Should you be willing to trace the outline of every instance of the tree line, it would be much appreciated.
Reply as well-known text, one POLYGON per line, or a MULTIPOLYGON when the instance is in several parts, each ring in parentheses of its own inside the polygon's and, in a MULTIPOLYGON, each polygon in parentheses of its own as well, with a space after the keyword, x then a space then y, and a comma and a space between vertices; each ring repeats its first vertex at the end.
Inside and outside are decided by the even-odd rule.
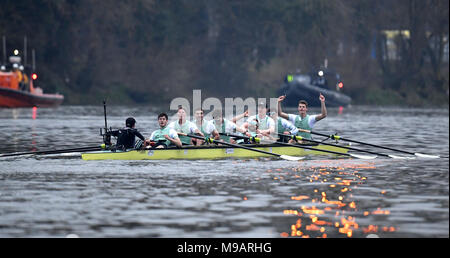
POLYGON ((163 104, 175 97, 192 95, 192 89, 202 89, 202 96, 229 97, 239 96, 268 97, 274 96, 285 75, 298 69, 306 72, 328 59, 328 66, 340 73, 345 85, 345 92, 353 98, 355 104, 430 106, 448 105, 449 94, 448 71, 448 1, 442 0, 267 0, 125 0, 121 1, 107 0, 3 0, 0 10, 0 35, 6 35, 8 53, 23 47, 23 37, 27 35, 29 47, 35 49, 39 83, 46 92, 58 91, 66 96, 65 104, 100 104, 103 98, 108 98, 111 103, 146 103, 163 104))

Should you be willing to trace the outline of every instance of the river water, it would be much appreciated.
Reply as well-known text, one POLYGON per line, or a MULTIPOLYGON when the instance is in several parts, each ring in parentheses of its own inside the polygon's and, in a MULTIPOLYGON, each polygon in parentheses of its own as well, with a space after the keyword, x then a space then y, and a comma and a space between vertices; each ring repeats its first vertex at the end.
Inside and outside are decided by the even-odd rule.
MULTIPOLYGON (((440 159, 393 159, 381 157, 371 160, 324 156, 309 157, 297 162, 273 159, 253 159, 178 161, 83 161, 78 153, 63 155, 24 156, 0 158, 0 237, 65 237, 72 234, 82 237, 272 237, 276 238, 291 237, 361 238, 372 237, 449 237, 449 111, 439 109, 383 108, 377 107, 353 106, 339 114, 338 109, 329 109, 327 118, 316 124, 315 132, 336 133, 348 138, 414 152, 439 155, 440 159)), ((82 147, 100 144, 99 128, 104 125, 103 106, 62 106, 55 109, 0 109, 0 153, 82 147)), ((108 111, 108 124, 113 127, 121 127, 128 116, 135 116, 138 128, 147 137, 157 128, 156 117, 158 109, 145 106, 135 107, 109 106, 108 111)), ((381 153, 402 154, 371 148, 381 153)), ((309 113, 319 113, 318 109, 311 109, 309 113)))

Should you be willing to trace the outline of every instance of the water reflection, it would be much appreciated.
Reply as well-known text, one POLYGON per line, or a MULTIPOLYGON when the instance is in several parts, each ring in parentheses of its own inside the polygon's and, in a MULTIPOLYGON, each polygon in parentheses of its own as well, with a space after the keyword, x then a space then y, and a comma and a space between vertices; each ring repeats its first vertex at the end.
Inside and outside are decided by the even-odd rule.
MULTIPOLYGON (((379 158, 370 161, 320 156, 298 162, 273 159, 162 161, 110 161, 86 162, 77 157, 17 157, 0 160, 0 237, 57 237, 76 234, 82 237, 291 237, 351 238, 376 236, 383 237, 448 237, 448 110, 429 110, 395 109, 377 110, 356 108, 347 110, 342 116, 330 116, 318 125, 317 131, 334 132, 339 131, 344 137, 354 132, 355 139, 395 148, 440 155, 447 158, 403 160, 379 158), (382 118, 385 123, 373 123, 382 118)), ((13 117, 10 109, 0 109, 0 137, 3 141, 0 153, 90 146, 99 142, 98 129, 104 125, 103 107, 75 106, 62 106, 55 109, 40 109, 36 120, 31 119, 31 109, 22 109, 13 117)), ((108 123, 114 128, 122 126, 124 117, 134 115, 146 137, 156 128, 156 113, 144 108, 125 107, 108 109, 108 123)))
MULTIPOLYGON (((319 165, 304 167, 301 162, 300 165, 291 169, 291 178, 307 178, 303 182, 301 195, 291 196, 290 199, 296 201, 297 208, 283 210, 283 215, 295 217, 289 229, 281 233, 280 236, 285 237, 298 237, 307 238, 311 237, 320 238, 327 238, 329 234, 334 237, 338 236, 349 237, 363 237, 368 234, 374 234, 382 232, 393 232, 397 230, 394 226, 387 225, 365 224, 369 221, 373 222, 377 220, 367 218, 371 216, 386 216, 390 214, 389 210, 383 209, 379 207, 374 210, 359 210, 358 205, 359 201, 354 198, 353 194, 354 190, 365 185, 368 178, 361 175, 360 171, 373 171, 377 168, 375 163, 364 161, 356 163, 350 160, 325 160, 316 162, 319 165)), ((283 176, 274 176, 274 180, 278 180, 281 178, 286 178, 286 172, 283 176)), ((380 195, 386 194, 386 190, 381 190, 380 195)), ((281 173, 275 170, 274 174, 281 173)))
POLYGON ((33 107, 32 110, 32 118, 34 121, 37 117, 37 107, 33 107))

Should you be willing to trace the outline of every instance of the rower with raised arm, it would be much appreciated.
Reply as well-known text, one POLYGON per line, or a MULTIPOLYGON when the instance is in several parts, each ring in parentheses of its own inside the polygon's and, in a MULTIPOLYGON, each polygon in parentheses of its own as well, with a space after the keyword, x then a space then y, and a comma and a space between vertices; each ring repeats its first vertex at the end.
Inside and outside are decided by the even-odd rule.
POLYGON ((320 93, 319 98, 321 105, 321 114, 313 115, 307 115, 308 107, 308 103, 304 100, 300 100, 298 106, 298 115, 284 113, 281 107, 281 103, 285 98, 285 96, 278 97, 278 114, 279 116, 288 120, 294 124, 298 129, 300 129, 297 135, 302 137, 306 139, 312 139, 311 133, 307 132, 303 132, 302 130, 306 130, 311 131, 315 124, 319 121, 323 119, 327 116, 327 112, 325 102, 325 97, 320 93))
POLYGON ((145 141, 145 147, 150 146, 153 148, 166 148, 174 145, 177 147, 181 147, 182 143, 178 136, 177 132, 173 129, 167 126, 168 122, 168 115, 164 113, 158 114, 158 122, 160 129, 154 131, 151 135, 149 139, 145 141))

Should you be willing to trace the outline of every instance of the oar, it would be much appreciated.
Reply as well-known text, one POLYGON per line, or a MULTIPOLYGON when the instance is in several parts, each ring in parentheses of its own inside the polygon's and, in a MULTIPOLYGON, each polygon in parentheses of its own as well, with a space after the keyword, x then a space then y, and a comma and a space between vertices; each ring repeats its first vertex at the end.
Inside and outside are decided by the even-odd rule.
MULTIPOLYGON (((288 135, 280 134, 280 133, 277 135, 288 137, 295 140, 300 141, 307 141, 324 145, 333 146, 350 150, 358 151, 381 156, 393 158, 398 159, 410 159, 410 158, 393 155, 386 154, 382 153, 374 152, 366 150, 355 148, 354 147, 342 146, 334 144, 318 141, 313 140, 309 139, 305 139, 304 137, 292 135, 288 135)), ((412 159, 414 159, 413 156, 412 159)))
POLYGON ((214 139, 210 138, 206 138, 199 136, 189 134, 185 134, 179 133, 179 135, 182 135, 198 139, 205 140, 211 143, 214 143, 226 145, 232 147, 245 149, 247 150, 261 153, 278 157, 282 159, 288 160, 291 161, 297 161, 302 159, 305 157, 295 157, 287 155, 283 155, 264 151, 236 144, 232 144, 227 142, 218 141, 214 139))
POLYGON ((26 155, 45 154, 57 154, 74 152, 89 151, 102 150, 106 148, 105 144, 103 144, 99 146, 91 146, 75 148, 66 149, 52 150, 37 151, 27 152, 21 152, 11 153, 1 154, 0 157, 8 157, 26 155))
POLYGON ((328 137, 334 140, 339 140, 351 142, 360 144, 389 150, 416 156, 424 158, 440 158, 439 156, 419 153, 415 153, 407 151, 397 149, 368 143, 358 141, 344 138, 340 136, 336 135, 329 135, 316 132, 308 130, 300 129, 299 127, 299 131, 313 134, 328 137))
MULTIPOLYGON (((273 144, 281 145, 299 148, 312 150, 320 152, 328 153, 353 157, 361 159, 373 159, 377 157, 375 156, 371 156, 355 154, 345 153, 327 150, 323 150, 305 146, 291 144, 287 143, 279 142, 273 142, 273 144)), ((254 139, 256 142, 261 141, 261 139, 256 137, 252 137, 242 136, 225 133, 221 133, 219 134, 224 135, 232 137, 248 139, 250 140, 254 139)))

